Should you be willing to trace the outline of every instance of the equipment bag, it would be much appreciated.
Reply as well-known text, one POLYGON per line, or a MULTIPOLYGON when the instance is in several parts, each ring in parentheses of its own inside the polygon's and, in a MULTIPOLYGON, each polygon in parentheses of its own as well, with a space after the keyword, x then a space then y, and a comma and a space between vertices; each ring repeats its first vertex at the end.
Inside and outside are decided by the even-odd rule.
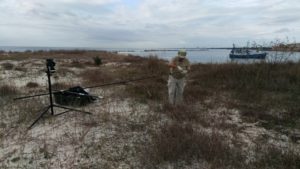
POLYGON ((56 92, 54 94, 55 102, 58 104, 62 105, 81 106, 83 106, 93 102, 98 99, 97 98, 97 97, 91 95, 81 87, 79 86, 74 87, 70 88, 67 90, 56 92))

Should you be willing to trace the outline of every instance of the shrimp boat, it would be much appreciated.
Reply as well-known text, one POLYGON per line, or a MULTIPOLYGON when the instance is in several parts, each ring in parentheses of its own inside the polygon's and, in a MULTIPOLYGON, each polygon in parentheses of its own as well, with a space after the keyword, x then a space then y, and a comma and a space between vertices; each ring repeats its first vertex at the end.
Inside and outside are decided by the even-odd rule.
POLYGON ((265 59, 267 54, 266 52, 262 52, 258 51, 250 50, 247 48, 235 48, 235 45, 233 45, 233 47, 229 55, 230 59, 265 59))

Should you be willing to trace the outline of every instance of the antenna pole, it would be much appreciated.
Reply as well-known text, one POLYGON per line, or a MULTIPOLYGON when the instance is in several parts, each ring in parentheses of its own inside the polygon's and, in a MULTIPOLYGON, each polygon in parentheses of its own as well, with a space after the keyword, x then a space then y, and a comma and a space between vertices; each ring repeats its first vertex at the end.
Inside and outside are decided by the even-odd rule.
POLYGON ((51 81, 51 76, 50 78, 51 74, 49 66, 47 66, 47 70, 46 74, 47 72, 48 82, 48 87, 49 93, 50 105, 51 115, 54 115, 53 104, 52 88, 51 81))

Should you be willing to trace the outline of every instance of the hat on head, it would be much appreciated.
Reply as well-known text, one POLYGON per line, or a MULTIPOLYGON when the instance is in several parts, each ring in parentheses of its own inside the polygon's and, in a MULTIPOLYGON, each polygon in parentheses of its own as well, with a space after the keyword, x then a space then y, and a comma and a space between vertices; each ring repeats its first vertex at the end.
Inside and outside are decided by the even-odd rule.
POLYGON ((188 54, 187 53, 185 49, 180 49, 178 52, 178 56, 183 57, 184 57, 188 54))

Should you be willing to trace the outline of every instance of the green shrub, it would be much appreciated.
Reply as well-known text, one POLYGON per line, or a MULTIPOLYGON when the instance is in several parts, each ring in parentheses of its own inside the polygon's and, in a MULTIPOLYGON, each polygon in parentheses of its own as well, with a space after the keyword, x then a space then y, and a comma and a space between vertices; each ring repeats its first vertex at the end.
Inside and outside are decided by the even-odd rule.
POLYGON ((97 56, 93 58, 95 65, 99 66, 100 65, 102 64, 102 59, 98 56, 97 56))

